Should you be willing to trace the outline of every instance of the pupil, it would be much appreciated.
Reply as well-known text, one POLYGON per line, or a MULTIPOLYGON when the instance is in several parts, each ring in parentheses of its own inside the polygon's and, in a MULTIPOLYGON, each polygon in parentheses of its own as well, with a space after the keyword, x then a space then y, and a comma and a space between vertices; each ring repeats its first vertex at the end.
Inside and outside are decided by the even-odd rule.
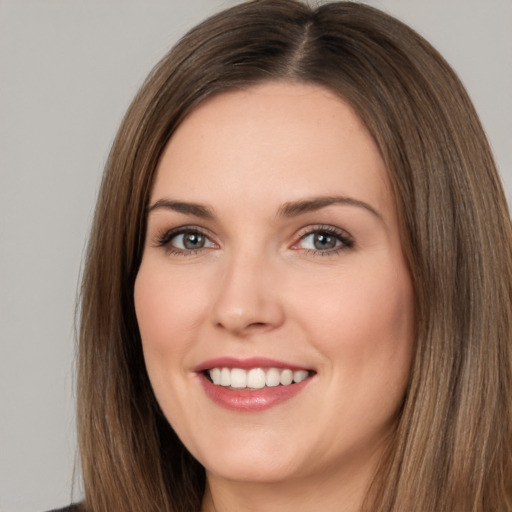
POLYGON ((183 244, 184 242, 184 247, 188 249, 195 249, 200 248, 204 246, 204 236, 199 233, 187 233, 189 234, 185 234, 183 244))
POLYGON ((336 245, 336 238, 328 233, 324 233, 320 232, 320 233, 315 234, 314 241, 314 245, 316 249, 333 249, 336 245))

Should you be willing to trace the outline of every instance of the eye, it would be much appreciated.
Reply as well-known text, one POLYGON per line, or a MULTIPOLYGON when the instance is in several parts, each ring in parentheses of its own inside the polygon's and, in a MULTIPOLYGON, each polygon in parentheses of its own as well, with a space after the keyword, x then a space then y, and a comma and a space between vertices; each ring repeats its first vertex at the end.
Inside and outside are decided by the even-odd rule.
POLYGON ((207 237, 201 233, 192 231, 179 234, 172 237, 169 243, 175 247, 180 249, 193 250, 204 248, 207 245, 208 241, 207 237))
POLYGON ((316 253, 337 253, 338 251, 353 247, 354 243, 351 237, 345 232, 333 227, 329 226, 327 227, 309 228, 307 232, 301 236, 299 241, 292 248, 302 249, 316 253))
POLYGON ((197 229, 191 228, 180 228, 182 229, 167 231, 158 241, 158 245, 166 247, 170 253, 183 254, 187 254, 194 253, 203 249, 216 247, 216 246, 207 235, 197 229))

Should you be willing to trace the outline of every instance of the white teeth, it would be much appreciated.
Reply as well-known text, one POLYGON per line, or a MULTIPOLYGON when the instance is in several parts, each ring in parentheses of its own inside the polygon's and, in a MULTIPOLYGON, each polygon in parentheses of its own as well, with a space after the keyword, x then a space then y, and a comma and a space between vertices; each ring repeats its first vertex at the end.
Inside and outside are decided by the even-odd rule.
POLYGON ((304 380, 308 377, 308 372, 305 370, 297 370, 299 371, 295 371, 293 375, 293 381, 296 383, 298 383, 304 380))
POLYGON ((213 383, 224 387, 230 387, 238 389, 261 389, 265 387, 275 387, 280 385, 285 386, 295 383, 303 382, 309 375, 308 370, 299 370, 293 371, 289 369, 270 368, 265 370, 261 368, 255 368, 248 370, 237 368, 214 368, 209 371, 209 375, 213 383))
POLYGON ((265 387, 266 379, 265 373, 263 369, 259 368, 255 368, 250 370, 247 375, 247 387, 256 389, 260 389, 265 387))
POLYGON ((274 387, 279 385, 280 383, 280 371, 276 368, 271 368, 267 371, 266 376, 266 385, 269 387, 274 387))
POLYGON ((210 376, 214 384, 219 385, 221 384, 221 369, 219 368, 215 368, 210 371, 210 376))
POLYGON ((293 374, 292 370, 286 369, 281 372, 280 379, 280 383, 283 385, 290 385, 293 381, 293 374))
POLYGON ((220 383, 221 386, 230 386, 231 384, 230 370, 227 368, 222 368, 221 372, 220 383))
POLYGON ((231 387, 236 388, 243 388, 247 387, 247 373, 245 370, 237 368, 232 368, 230 374, 230 383, 231 387))

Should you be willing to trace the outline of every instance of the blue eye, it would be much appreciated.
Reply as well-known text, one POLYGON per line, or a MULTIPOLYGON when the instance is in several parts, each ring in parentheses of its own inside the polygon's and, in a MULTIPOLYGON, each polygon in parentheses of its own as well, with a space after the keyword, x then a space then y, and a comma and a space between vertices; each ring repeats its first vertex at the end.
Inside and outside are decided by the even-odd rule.
POLYGON ((336 252, 340 250, 353 247, 354 243, 352 239, 345 233, 331 227, 326 228, 321 228, 310 230, 300 238, 299 242, 295 245, 299 248, 318 253, 321 252, 325 253, 336 252))
POLYGON ((324 232, 315 232, 305 236, 302 240, 302 245, 305 249, 322 250, 329 250, 333 249, 341 244, 341 241, 335 236, 331 234, 324 232))
POLYGON ((207 243, 208 239, 202 234, 198 232, 187 232, 174 236, 170 241, 171 245, 177 248, 182 249, 192 250, 204 248, 207 243))
POLYGON ((215 247, 215 245, 203 232, 190 228, 182 228, 184 229, 170 231, 163 235, 159 241, 158 245, 167 247, 170 252, 181 253, 188 253, 198 251, 202 249, 215 247))

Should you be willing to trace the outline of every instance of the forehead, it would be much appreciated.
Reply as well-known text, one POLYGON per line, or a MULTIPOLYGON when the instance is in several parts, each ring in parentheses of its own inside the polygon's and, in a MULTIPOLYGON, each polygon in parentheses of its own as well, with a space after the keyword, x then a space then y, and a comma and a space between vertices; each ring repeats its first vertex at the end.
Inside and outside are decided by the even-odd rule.
POLYGON ((178 128, 166 147, 159 164, 152 196, 153 201, 164 195, 179 196, 180 199, 211 204, 215 200, 233 202, 237 198, 243 197, 245 209, 252 204, 250 200, 280 203, 301 199, 308 195, 349 195, 361 200, 370 201, 377 210, 394 209, 386 170, 376 144, 364 125, 351 107, 332 92, 319 86, 276 82, 220 94, 207 100, 192 112, 178 128))

